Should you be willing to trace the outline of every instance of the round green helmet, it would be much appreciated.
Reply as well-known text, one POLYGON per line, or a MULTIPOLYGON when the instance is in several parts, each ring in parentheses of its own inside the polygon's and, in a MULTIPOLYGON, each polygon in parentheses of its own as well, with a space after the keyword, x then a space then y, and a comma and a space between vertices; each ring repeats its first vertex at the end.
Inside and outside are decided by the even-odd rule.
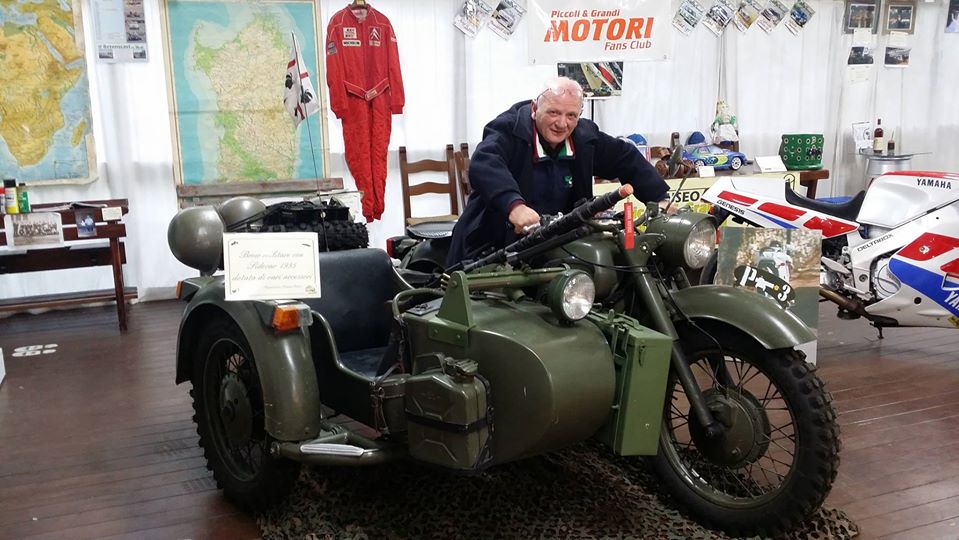
POLYGON ((231 230, 232 226, 255 217, 266 210, 266 206, 261 200, 248 196, 237 196, 225 201, 218 206, 217 210, 221 217, 227 231, 231 230))
POLYGON ((182 209, 171 221, 168 227, 168 244, 173 255, 182 263, 198 270, 205 274, 212 274, 219 268, 222 257, 222 239, 224 231, 224 225, 219 213, 211 205, 182 209))

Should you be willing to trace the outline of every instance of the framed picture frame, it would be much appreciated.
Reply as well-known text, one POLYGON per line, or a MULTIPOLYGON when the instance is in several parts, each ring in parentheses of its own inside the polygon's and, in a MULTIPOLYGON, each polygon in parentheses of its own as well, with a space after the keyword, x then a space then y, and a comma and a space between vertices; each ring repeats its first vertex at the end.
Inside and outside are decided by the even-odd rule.
POLYGON ((576 81, 582 86, 586 100, 611 98, 620 96, 622 92, 623 62, 585 62, 581 63, 557 63, 557 75, 568 77, 576 81))
POLYGON ((884 15, 882 27, 882 31, 885 35, 891 32, 902 32, 910 34, 914 34, 917 9, 916 0, 889 0, 883 11, 884 15))
POLYGON ((858 29, 870 29, 873 34, 878 33, 882 1, 880 0, 845 0, 845 5, 843 21, 843 32, 849 34, 858 29))
POLYGON ((959 33, 959 0, 950 0, 947 11, 945 30, 945 33, 959 33))

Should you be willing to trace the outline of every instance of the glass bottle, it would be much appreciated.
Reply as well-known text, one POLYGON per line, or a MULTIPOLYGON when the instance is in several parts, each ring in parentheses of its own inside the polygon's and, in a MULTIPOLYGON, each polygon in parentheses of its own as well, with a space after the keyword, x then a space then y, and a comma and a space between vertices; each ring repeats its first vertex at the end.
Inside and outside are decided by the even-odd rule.
POLYGON ((873 150, 875 154, 880 154, 883 152, 884 142, 884 132, 881 126, 881 119, 877 119, 877 124, 873 134, 873 150))

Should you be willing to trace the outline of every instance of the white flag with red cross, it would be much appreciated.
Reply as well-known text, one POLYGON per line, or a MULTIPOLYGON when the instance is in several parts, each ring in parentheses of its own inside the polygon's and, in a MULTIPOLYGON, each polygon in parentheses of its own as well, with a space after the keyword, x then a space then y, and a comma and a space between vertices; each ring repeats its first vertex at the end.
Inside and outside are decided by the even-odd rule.
POLYGON ((319 110, 319 101, 309 76, 308 71, 298 48, 294 34, 292 49, 285 76, 283 101, 286 109, 293 117, 297 125, 302 121, 319 110))

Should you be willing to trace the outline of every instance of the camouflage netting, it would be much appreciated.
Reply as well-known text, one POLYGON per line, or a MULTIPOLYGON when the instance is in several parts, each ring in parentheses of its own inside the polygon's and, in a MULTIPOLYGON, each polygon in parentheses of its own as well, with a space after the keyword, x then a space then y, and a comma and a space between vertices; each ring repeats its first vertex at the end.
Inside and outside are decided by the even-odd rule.
MULTIPOLYGON (((265 539, 300 539, 353 538, 357 539, 456 538, 617 538, 722 539, 730 537, 702 527, 676 510, 657 490, 657 480, 646 468, 644 460, 620 458, 593 444, 583 444, 569 450, 496 467, 476 477, 459 476, 406 461, 373 468, 305 468, 288 503, 257 519, 265 539)), ((791 534, 788 539, 839 539, 857 536, 858 528, 841 510, 821 509, 804 529, 791 534)))

